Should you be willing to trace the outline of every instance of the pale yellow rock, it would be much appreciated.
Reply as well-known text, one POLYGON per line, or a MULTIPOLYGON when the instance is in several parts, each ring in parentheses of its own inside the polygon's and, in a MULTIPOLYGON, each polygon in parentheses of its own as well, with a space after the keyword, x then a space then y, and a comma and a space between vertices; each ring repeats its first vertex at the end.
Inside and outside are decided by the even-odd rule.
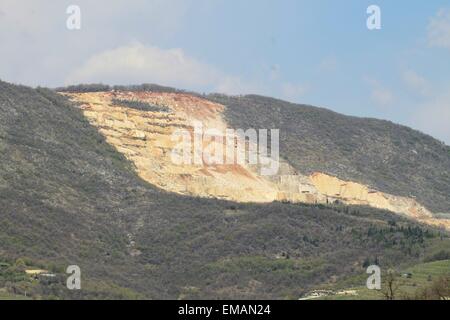
POLYGON ((416 200, 410 198, 395 196, 371 189, 364 185, 353 182, 341 180, 335 177, 320 173, 314 173, 310 178, 318 192, 326 196, 329 201, 338 200, 350 205, 365 205, 381 209, 385 209, 397 213, 402 214, 421 222, 450 229, 450 219, 437 219, 433 218, 433 214, 423 206, 419 204, 416 200))
POLYGON ((38 275, 43 274, 48 272, 47 270, 37 269, 29 269, 24 272, 28 275, 38 275))

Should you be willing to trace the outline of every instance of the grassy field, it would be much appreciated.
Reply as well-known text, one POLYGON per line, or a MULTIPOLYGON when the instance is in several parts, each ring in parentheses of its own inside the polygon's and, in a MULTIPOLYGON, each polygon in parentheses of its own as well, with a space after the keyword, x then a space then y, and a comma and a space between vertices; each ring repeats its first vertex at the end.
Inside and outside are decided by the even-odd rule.
MULTIPOLYGON (((396 293, 397 299, 413 299, 418 292, 431 286, 433 282, 438 280, 444 276, 450 277, 450 260, 444 260, 440 261, 419 264, 412 267, 401 270, 396 278, 396 282, 398 286, 397 295, 396 293), (405 276, 410 273, 410 277, 405 276)), ((368 276, 370 275, 364 275, 354 277, 334 286, 330 286, 323 289, 332 290, 342 294, 336 294, 318 298, 318 299, 331 300, 374 300, 385 299, 382 293, 383 289, 383 279, 382 282, 382 290, 369 290, 365 285, 349 287, 343 287, 344 283, 349 282, 358 282, 364 284, 368 276)))
POLYGON ((24 296, 19 295, 15 295, 5 292, 0 292, 0 301, 3 300, 29 300, 31 299, 24 296))

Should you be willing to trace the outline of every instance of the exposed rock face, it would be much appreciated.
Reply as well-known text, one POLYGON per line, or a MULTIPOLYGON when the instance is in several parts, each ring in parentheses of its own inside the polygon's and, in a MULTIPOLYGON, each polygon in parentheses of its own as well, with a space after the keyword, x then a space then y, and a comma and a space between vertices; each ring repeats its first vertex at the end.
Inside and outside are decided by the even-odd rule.
POLYGON ((247 150, 253 146, 241 141, 235 135, 231 137, 225 132, 228 126, 223 116, 225 106, 186 94, 174 93, 132 92, 96 92, 94 93, 71 93, 67 95, 81 107, 85 116, 106 138, 107 142, 114 146, 135 164, 137 172, 141 178, 165 190, 186 195, 226 199, 241 202, 259 202, 284 201, 314 203, 330 203, 335 201, 355 205, 366 205, 406 215, 425 223, 444 226, 450 229, 450 220, 434 219, 431 213, 413 199, 386 194, 357 183, 341 180, 323 173, 315 173, 310 176, 302 175, 281 159, 278 174, 273 176, 262 176, 258 166, 245 163, 219 164, 209 164, 203 157, 203 150, 223 150, 222 158, 235 150, 247 150), (200 163, 177 163, 173 159, 173 152, 180 143, 180 139, 174 139, 174 135, 184 130, 193 139, 197 133, 195 127, 200 124, 204 132, 211 128, 216 130, 218 139, 201 140, 200 144, 192 143, 192 158, 200 154, 200 163), (169 108, 169 112, 138 110, 120 105, 119 100, 129 100, 145 102, 169 108))
MULTIPOLYGON (((270 202, 277 198, 277 189, 274 183, 259 176, 255 168, 248 166, 236 164, 177 164, 172 161, 172 151, 180 141, 173 140, 173 135, 178 129, 186 130, 192 133, 194 123, 199 122, 203 125, 203 131, 212 128, 225 132, 226 124, 221 115, 224 107, 216 104, 183 94, 161 93, 117 93, 107 92, 99 93, 71 94, 72 98, 80 103, 85 115, 92 124, 97 127, 110 143, 135 164, 137 172, 143 179, 165 190, 193 196, 210 197, 249 202, 270 202), (139 100, 166 106, 171 109, 171 113, 142 111, 111 104, 113 99, 120 99, 139 100)), ((211 144, 220 144, 216 140, 203 142, 202 149, 211 144)), ((193 152, 198 152, 193 144, 193 152)))
POLYGON ((364 205, 387 210, 397 213, 406 215, 421 222, 438 226, 442 226, 448 229, 450 228, 450 220, 446 219, 437 219, 433 218, 433 214, 415 200, 411 198, 401 197, 388 194, 375 190, 373 190, 366 186, 354 182, 346 181, 321 173, 313 173, 310 178, 313 184, 321 195, 325 195, 328 201, 335 201, 337 200, 350 205, 364 205))

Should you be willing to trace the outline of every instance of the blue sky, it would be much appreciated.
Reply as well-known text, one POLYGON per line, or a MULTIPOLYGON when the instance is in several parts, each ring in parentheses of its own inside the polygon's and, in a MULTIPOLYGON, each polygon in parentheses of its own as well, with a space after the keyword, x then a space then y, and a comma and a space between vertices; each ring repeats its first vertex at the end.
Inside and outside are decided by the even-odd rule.
POLYGON ((83 82, 98 82, 121 84, 150 82, 203 92, 219 91, 232 94, 258 93, 292 101, 325 107, 345 114, 386 119, 416 128, 450 144, 450 2, 446 1, 381 1, 348 0, 344 1, 260 0, 159 0, 101 1, 1 0, 0 5, 0 79, 31 85, 55 86, 83 82), (367 8, 371 3, 381 7, 382 30, 369 31, 366 26, 367 8), (66 29, 66 7, 73 3, 81 8, 81 30, 66 29))

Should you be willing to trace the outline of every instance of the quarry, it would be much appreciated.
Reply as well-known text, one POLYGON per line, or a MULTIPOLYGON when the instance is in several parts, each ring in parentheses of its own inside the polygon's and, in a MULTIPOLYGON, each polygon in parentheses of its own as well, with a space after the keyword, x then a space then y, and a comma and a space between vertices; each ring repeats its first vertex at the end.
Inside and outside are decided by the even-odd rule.
POLYGON ((299 172, 283 159, 283 153, 276 162, 272 156, 279 151, 272 149, 271 157, 261 151, 252 139, 244 139, 235 131, 231 131, 224 115, 225 106, 196 96, 184 93, 154 92, 107 91, 83 93, 65 93, 81 110, 90 123, 97 128, 107 141, 134 164, 136 172, 142 179, 164 190, 185 195, 221 199, 240 202, 266 203, 275 201, 316 204, 327 204, 338 202, 348 205, 368 206, 407 216, 419 222, 450 229, 450 219, 436 219, 430 211, 413 198, 402 197, 386 193, 356 182, 343 180, 323 172, 318 172, 308 175, 299 172), (255 164, 248 161, 225 162, 224 154, 234 154, 234 150, 258 150, 259 162, 255 164), (158 106, 164 106, 169 110, 142 110, 125 106, 121 101, 136 101, 158 106), (187 161, 183 140, 188 136, 195 137, 201 135, 200 139, 188 144, 195 161, 187 161), (261 163, 266 164, 275 174, 262 174, 261 163), (205 161, 204 154, 209 154, 212 158, 216 157, 216 161, 205 161), (201 137, 205 132, 209 133, 209 137, 201 137), (174 162, 174 155, 180 157, 174 162))

